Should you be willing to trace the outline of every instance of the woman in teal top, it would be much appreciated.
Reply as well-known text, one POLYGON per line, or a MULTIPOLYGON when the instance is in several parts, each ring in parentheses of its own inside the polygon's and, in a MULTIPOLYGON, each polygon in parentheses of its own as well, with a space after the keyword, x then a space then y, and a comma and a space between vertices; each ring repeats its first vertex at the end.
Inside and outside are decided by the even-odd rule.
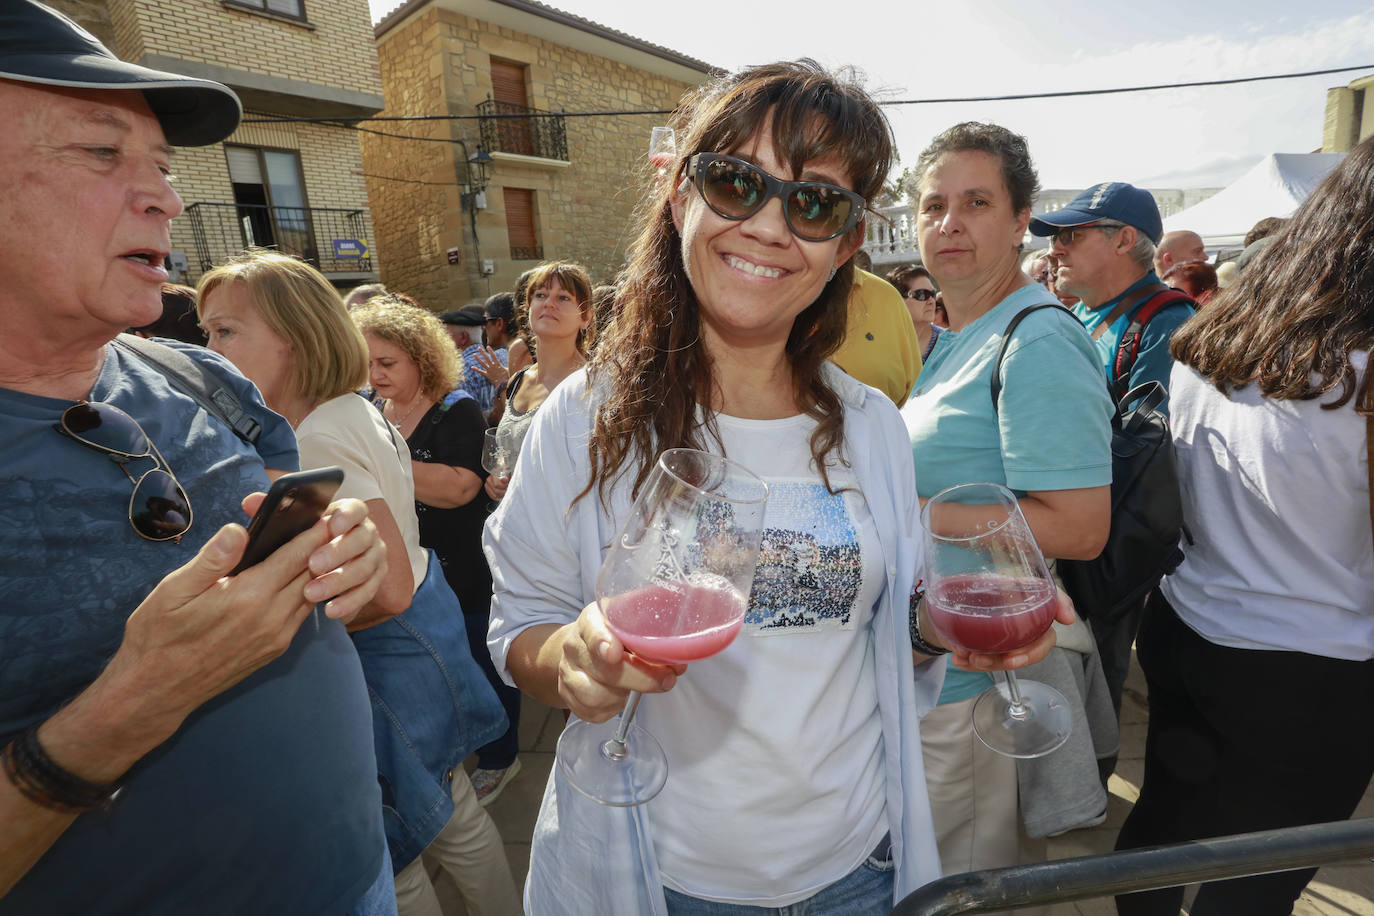
MULTIPOLYGON (((1024 139, 996 125, 964 123, 939 134, 918 159, 918 237, 924 265, 939 284, 949 319, 949 331, 940 335, 902 412, 911 437, 919 494, 923 501, 949 485, 990 480, 1016 491, 1024 514, 1046 558, 1090 559, 1100 553, 1110 527, 1110 403, 1100 363, 1089 335, 1071 315, 1054 308, 1029 314, 1015 330, 1000 367, 1001 393, 996 407, 991 400, 991 372, 1007 326, 1025 307, 1057 300, 1020 270, 1019 251, 1038 184, 1024 139)), ((1044 855, 1019 842, 1016 762, 983 748, 972 731, 970 704, 991 682, 989 675, 949 667, 938 707, 921 723, 928 778, 943 868, 947 874, 1010 864, 1044 855)))

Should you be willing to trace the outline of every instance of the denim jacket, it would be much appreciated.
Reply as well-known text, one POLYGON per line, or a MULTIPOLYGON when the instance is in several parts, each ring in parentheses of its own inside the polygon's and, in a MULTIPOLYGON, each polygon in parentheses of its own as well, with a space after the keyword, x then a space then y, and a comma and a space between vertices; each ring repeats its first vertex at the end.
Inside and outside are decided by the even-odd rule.
POLYGON ((447 583, 431 550, 426 576, 406 612, 352 635, 370 695, 385 830, 396 873, 416 859, 444 826, 454 810, 449 788, 453 778, 464 778, 460 764, 469 753, 503 733, 508 724, 503 708, 470 651, 460 604, 447 583))
MULTIPOLYGON (((940 866, 925 784, 918 718, 934 706, 943 680, 944 665, 924 664, 914 672, 908 633, 908 599, 920 561, 919 514, 910 446, 900 415, 887 397, 826 364, 827 381, 839 393, 845 408, 845 454, 868 501, 884 557, 885 587, 876 604, 872 626, 880 714, 884 743, 887 813, 895 865, 895 900, 939 876, 940 866)), ((539 410, 507 494, 487 526, 483 540, 495 583, 489 644, 498 671, 509 681, 506 659, 512 640, 529 625, 571 622, 594 597, 594 585, 603 554, 630 505, 628 483, 622 479, 612 492, 606 512, 596 492, 572 502, 588 478, 587 440, 596 401, 583 373, 570 376, 539 410)), ((571 788, 554 765, 533 835, 525 899, 527 913, 638 916, 667 913, 652 836, 644 806, 621 808, 600 805, 571 788)))

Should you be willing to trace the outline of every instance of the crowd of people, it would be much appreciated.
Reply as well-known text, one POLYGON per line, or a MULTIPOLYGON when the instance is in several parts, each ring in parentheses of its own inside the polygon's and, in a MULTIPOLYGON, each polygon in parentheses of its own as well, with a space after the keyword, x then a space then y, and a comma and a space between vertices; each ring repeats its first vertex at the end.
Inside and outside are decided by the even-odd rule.
MULTIPOLYGON (((1350 817, 1374 774, 1374 738, 1352 703, 1374 689, 1374 558, 1369 461, 1374 395, 1366 360, 1374 334, 1374 139, 1358 145, 1287 222, 1264 226, 1224 285, 1197 235, 1165 232, 1149 192, 1108 180, 1051 213, 1032 212, 1038 181, 1026 140, 1001 126, 966 121, 938 134, 915 162, 911 191, 922 261, 875 277, 860 262, 865 220, 896 159, 888 121, 854 76, 802 60, 746 68, 691 92, 674 115, 677 157, 638 214, 624 269, 602 288, 575 262, 545 262, 487 301, 448 309, 375 284, 342 293, 304 260, 254 248, 202 274, 195 289, 165 283, 171 223, 183 206, 169 184, 171 146, 218 143, 238 126, 240 101, 221 84, 123 63, 58 13, 25 0, 0 13, 1 253, 9 282, 1 292, 0 407, 9 524, 0 558, 0 913, 440 914, 430 866, 449 874, 470 914, 878 914, 942 874, 1043 860, 1046 837, 1103 822, 1133 644, 1148 683, 1149 729, 1141 793, 1117 840, 1121 849, 1350 817), (949 486, 985 481, 1009 488, 1050 566, 1098 557, 1113 527, 1113 415, 1152 382, 1166 388, 1187 532, 1182 564, 1124 615, 1056 596, 1053 627, 1026 645, 993 655, 953 648, 923 600, 921 505, 949 486), (660 453, 673 447, 725 454, 769 483, 766 540, 783 552, 729 647, 690 666, 651 664, 622 645, 595 599, 599 566, 660 453), (655 694, 638 712, 674 768, 661 794, 645 806, 603 806, 551 770, 524 875, 512 874, 489 808, 517 776, 522 694, 590 723, 618 716, 632 693, 655 694), (974 698, 1012 668, 1058 687, 1074 713, 1074 733, 1047 757, 1017 760, 984 747, 971 724, 974 698), (344 484, 320 521, 256 565, 235 573, 262 490, 288 471, 342 467, 344 484), (494 436, 518 455, 512 470, 491 473, 483 451, 494 436), (852 557, 843 574, 807 544, 852 557)), ((1192 916, 1289 913, 1312 870, 1205 884, 1192 916)), ((1121 914, 1178 914, 1181 889, 1118 897, 1121 914)))

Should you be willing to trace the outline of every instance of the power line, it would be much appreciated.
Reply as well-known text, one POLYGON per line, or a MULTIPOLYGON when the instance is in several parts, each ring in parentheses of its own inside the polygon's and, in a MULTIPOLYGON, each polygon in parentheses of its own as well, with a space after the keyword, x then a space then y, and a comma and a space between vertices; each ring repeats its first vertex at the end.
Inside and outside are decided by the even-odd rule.
POLYGON ((1062 91, 961 98, 900 100, 881 102, 886 105, 935 104, 1023 100, 1143 92, 1170 89, 1207 87, 1325 75, 1374 68, 1373 64, 1310 71, 1212 80, 1170 83, 1118 88, 1062 91))
MULTIPOLYGON (((1372 64, 1289 73, 1099 89, 1087 89, 954 98, 892 100, 879 101, 880 105, 946 104, 1024 100, 1132 93, 1185 88, 1200 88, 1327 75, 1374 68, 1372 64)), ((404 122, 564 118, 652 115, 659 116, 673 114, 673 109, 627 109, 578 112, 547 112, 450 115, 381 116, 358 118, 296 117, 245 118, 242 123, 314 123, 348 128, 387 137, 438 142, 454 142, 443 138, 417 137, 383 132, 356 126, 362 122, 404 122)))

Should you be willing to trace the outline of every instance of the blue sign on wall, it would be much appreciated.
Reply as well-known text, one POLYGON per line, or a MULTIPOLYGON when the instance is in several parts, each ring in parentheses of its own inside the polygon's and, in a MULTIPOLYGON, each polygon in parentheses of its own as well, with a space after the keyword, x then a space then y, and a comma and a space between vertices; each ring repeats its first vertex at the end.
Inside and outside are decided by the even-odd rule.
POLYGON ((335 239, 331 240, 335 258, 353 258, 360 259, 367 257, 368 247, 364 242, 354 239, 335 239))

